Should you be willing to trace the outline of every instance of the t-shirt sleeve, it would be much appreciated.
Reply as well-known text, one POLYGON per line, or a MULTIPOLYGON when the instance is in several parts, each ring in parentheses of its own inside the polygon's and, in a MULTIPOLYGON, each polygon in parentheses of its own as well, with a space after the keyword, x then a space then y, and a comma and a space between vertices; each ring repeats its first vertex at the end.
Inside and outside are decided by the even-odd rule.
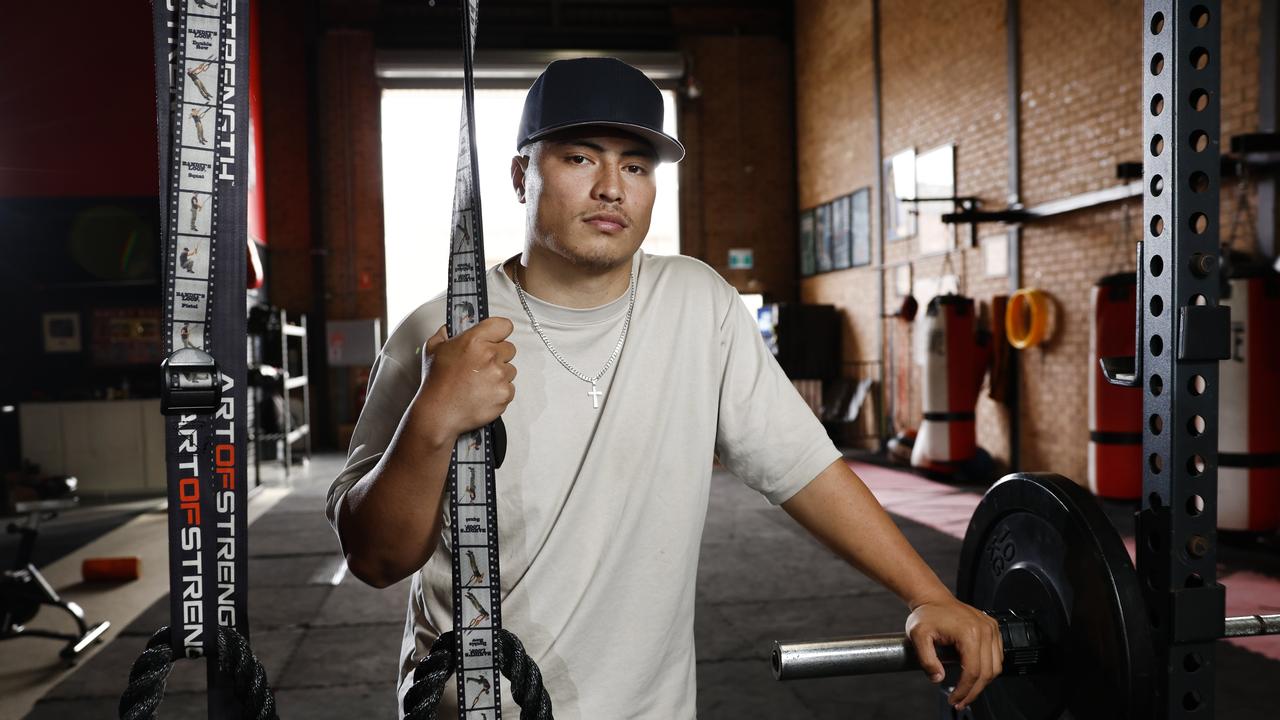
POLYGON ((723 371, 720 388, 716 450, 722 463, 749 486, 761 493, 773 504, 781 504, 793 496, 833 462, 842 456, 817 418, 794 387, 765 345, 756 323, 733 289, 725 286, 732 295, 719 328, 719 341, 723 371))
POLYGON ((365 404, 359 416, 352 437, 345 466, 332 483, 326 498, 326 514, 333 527, 337 530, 337 512, 343 496, 349 488, 378 463, 394 435, 408 406, 418 389, 420 373, 412 373, 383 349, 371 369, 365 404))

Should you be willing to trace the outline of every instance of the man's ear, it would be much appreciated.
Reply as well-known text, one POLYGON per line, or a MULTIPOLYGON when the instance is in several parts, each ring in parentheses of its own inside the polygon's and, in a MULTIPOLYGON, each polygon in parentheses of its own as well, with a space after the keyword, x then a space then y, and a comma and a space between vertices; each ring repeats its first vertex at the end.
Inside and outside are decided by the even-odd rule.
POLYGON ((511 175, 513 187, 515 191, 518 202, 522 204, 526 202, 526 188, 525 186, 527 166, 529 161, 529 156, 521 155, 517 155, 513 157, 511 164, 511 175))

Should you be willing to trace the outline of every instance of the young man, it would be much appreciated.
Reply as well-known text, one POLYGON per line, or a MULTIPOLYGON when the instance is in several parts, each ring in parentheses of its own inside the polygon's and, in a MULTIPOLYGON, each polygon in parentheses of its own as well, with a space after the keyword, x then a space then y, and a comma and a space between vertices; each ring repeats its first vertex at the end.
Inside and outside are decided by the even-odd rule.
MULTIPOLYGON (((1001 645, 995 621, 953 598, 850 469, 763 344, 756 325, 733 288, 708 266, 688 257, 647 255, 639 250, 650 224, 658 162, 680 160, 684 148, 663 133, 661 93, 642 73, 615 59, 554 61, 529 90, 511 170, 516 199, 526 206, 525 251, 487 272, 492 317, 454 338, 446 337, 443 296, 423 304, 392 334, 376 363, 346 466, 329 491, 328 511, 353 574, 380 588, 412 575, 399 690, 402 698, 433 639, 452 626, 447 470, 457 437, 502 415, 509 435, 505 464, 496 472, 504 626, 519 636, 543 672, 558 719, 689 718, 695 715, 694 590, 699 544, 707 507, 712 456, 863 572, 899 595, 911 610, 906 624, 929 673, 941 679, 933 642, 958 645, 966 671, 951 701, 966 706, 1001 669, 1001 645)), ((454 683, 448 683, 442 716, 456 714, 454 683)), ((504 713, 519 713, 504 687, 504 713)))

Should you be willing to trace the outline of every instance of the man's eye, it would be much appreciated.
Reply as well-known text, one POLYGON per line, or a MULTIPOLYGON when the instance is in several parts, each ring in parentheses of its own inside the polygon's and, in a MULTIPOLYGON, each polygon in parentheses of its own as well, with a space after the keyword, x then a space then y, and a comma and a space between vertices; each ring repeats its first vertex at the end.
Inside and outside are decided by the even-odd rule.
POLYGON ((648 171, 644 166, 640 165, 633 165, 635 164, 627 166, 628 171, 634 174, 643 174, 648 171))
POLYGON ((587 158, 581 155, 573 155, 568 159, 575 164, 582 164, 586 162, 587 158))

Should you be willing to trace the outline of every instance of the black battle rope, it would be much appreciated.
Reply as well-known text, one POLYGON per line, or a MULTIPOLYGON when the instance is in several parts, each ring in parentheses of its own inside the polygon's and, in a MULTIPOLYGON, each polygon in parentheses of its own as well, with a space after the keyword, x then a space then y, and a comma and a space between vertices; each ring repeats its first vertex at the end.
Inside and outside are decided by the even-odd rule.
MULTIPOLYGON (((520 706, 522 720, 549 720, 552 716, 550 699, 543 685, 540 672, 519 641, 501 625, 499 556, 494 467, 501 464, 505 440, 500 420, 458 437, 449 466, 449 510, 452 569, 454 631, 442 634, 415 670, 414 683, 404 698, 404 713, 409 720, 434 719, 448 676, 456 669, 459 719, 501 720, 499 672, 510 681, 513 697, 520 706)), ((460 4, 463 43, 464 95, 460 125, 450 246, 450 268, 446 303, 447 325, 452 338, 489 317, 474 125, 474 89, 473 66, 479 0, 463 0, 460 4)))
POLYGON ((263 670, 248 646, 246 509, 248 493, 244 483, 246 353, 245 272, 247 234, 247 177, 241 173, 248 149, 248 0, 154 0, 153 7, 162 236, 164 240, 165 361, 161 408, 166 417, 170 576, 170 625, 158 631, 135 663, 119 706, 120 718, 155 718, 169 670, 176 659, 207 656, 208 718, 275 718, 274 703, 263 670))
MULTIPOLYGON (((217 661, 219 674, 234 678, 236 697, 240 699, 243 707, 240 717, 255 720, 274 720, 276 716, 274 701, 264 669, 252 652, 246 639, 232 628, 220 626, 217 632, 217 661)), ((131 668, 128 687, 122 696, 119 708, 119 717, 123 720, 148 720, 158 717, 157 713, 174 660, 172 648, 169 642, 170 628, 162 627, 151 637, 144 651, 131 668)))
MULTIPOLYGON (((550 720, 552 716, 551 700, 543 684, 540 670, 516 637, 504 628, 496 632, 502 674, 507 677, 513 698, 521 707, 521 720, 550 720)), ((439 720, 436 710, 443 695, 446 682, 455 670, 453 656, 454 635, 451 631, 443 634, 434 642, 427 657, 419 663, 414 672, 414 684, 406 694, 404 701, 405 712, 404 720, 439 720)))

